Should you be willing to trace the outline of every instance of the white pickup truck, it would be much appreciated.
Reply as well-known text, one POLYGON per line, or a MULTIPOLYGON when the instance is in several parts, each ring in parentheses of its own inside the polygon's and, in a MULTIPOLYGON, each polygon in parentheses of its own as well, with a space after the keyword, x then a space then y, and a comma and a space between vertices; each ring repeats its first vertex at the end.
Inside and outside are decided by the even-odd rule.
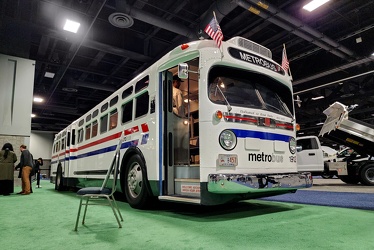
POLYGON ((362 156, 367 154, 368 158, 364 160, 357 160, 354 155, 341 162, 324 162, 320 143, 318 137, 314 136, 301 137, 297 138, 297 145, 298 151, 297 155, 298 171, 302 172, 309 171, 314 175, 337 175, 343 181, 349 184, 355 184, 360 183, 366 185, 374 185, 374 126, 348 117, 348 114, 351 108, 338 102, 336 102, 323 112, 327 118, 320 132, 319 136, 323 136, 353 149, 362 156))
POLYGON ((317 136, 305 136, 296 138, 297 142, 297 164, 299 173, 304 171, 311 172, 313 176, 331 177, 335 175, 347 175, 347 162, 341 161, 338 162, 333 160, 327 161, 323 155, 324 151, 317 136))

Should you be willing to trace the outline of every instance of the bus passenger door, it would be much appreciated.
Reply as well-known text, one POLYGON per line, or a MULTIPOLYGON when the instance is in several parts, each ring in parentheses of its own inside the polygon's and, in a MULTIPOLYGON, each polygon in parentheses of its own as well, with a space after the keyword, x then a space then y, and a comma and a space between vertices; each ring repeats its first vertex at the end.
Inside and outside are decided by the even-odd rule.
POLYGON ((166 188, 163 190, 169 195, 175 194, 175 187, 174 183, 175 179, 176 166, 185 166, 189 164, 189 135, 188 118, 178 115, 173 112, 173 74, 169 71, 163 72, 164 86, 163 92, 164 94, 164 110, 165 114, 164 129, 164 152, 165 170, 166 188))

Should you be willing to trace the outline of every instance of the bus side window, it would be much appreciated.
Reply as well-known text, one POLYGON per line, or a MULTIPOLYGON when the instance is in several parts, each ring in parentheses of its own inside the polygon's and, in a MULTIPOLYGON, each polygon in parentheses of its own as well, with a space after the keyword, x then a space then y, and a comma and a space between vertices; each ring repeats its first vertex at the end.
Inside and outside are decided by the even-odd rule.
POLYGON ((68 131, 66 139, 67 143, 67 147, 71 146, 70 145, 70 139, 71 133, 69 132, 68 131))
POLYGON ((98 124, 96 120, 94 122, 93 120, 92 127, 92 138, 96 136, 98 131, 98 124))
POLYGON ((77 130, 73 129, 72 131, 71 140, 71 144, 74 145, 75 145, 75 135, 76 137, 75 132, 77 130))
POLYGON ((100 132, 101 134, 106 132, 108 129, 108 114, 105 115, 100 118, 100 132))
POLYGON ((126 123, 127 122, 132 121, 133 111, 133 100, 130 101, 122 105, 122 124, 126 123))
POLYGON ((147 76, 143 78, 136 83, 135 89, 135 93, 137 93, 144 89, 148 87, 149 83, 149 76, 147 76))
POLYGON ((109 130, 111 130, 117 127, 118 119, 118 113, 116 108, 115 110, 114 110, 110 112, 109 125, 109 130))
POLYGON ((137 118, 148 113, 149 107, 149 94, 150 93, 146 92, 136 98, 136 105, 135 118, 137 118))
POLYGON ((78 130, 78 143, 81 143, 83 140, 83 128, 82 128, 78 130))
POLYGON ((86 126, 85 140, 86 140, 90 139, 91 131, 91 124, 90 124, 86 126))

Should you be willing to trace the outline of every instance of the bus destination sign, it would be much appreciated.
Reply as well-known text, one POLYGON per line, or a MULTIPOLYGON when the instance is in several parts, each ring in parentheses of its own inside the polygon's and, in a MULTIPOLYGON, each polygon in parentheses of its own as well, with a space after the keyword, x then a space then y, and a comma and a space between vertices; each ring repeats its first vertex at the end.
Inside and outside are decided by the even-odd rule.
POLYGON ((268 69, 281 74, 284 75, 285 73, 281 66, 276 64, 257 55, 252 54, 245 51, 239 50, 235 48, 230 47, 228 50, 229 54, 233 57, 242 61, 243 61, 257 65, 268 69))

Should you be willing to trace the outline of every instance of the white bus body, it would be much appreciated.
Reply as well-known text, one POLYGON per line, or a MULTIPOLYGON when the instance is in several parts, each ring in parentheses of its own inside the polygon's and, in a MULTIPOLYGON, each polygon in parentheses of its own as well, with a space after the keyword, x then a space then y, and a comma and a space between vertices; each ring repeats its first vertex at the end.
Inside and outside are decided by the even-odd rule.
POLYGON ((115 148, 122 131, 126 135, 121 147, 120 189, 125 195, 127 200, 132 207, 140 208, 145 207, 156 197, 161 200, 165 200, 207 205, 213 205, 292 192, 313 185, 310 173, 297 174, 296 155, 295 126, 292 85, 289 77, 278 64, 271 59, 271 51, 239 36, 222 43, 221 49, 217 48, 214 41, 204 40, 193 42, 179 46, 160 59, 149 68, 115 92, 102 102, 56 135, 52 151, 51 180, 55 183, 56 189, 63 189, 67 187, 83 187, 94 185, 103 180, 113 156, 115 148), (179 117, 173 113, 172 90, 171 80, 181 63, 186 63, 189 67, 188 78, 183 81, 181 87, 186 103, 186 117, 179 117))

